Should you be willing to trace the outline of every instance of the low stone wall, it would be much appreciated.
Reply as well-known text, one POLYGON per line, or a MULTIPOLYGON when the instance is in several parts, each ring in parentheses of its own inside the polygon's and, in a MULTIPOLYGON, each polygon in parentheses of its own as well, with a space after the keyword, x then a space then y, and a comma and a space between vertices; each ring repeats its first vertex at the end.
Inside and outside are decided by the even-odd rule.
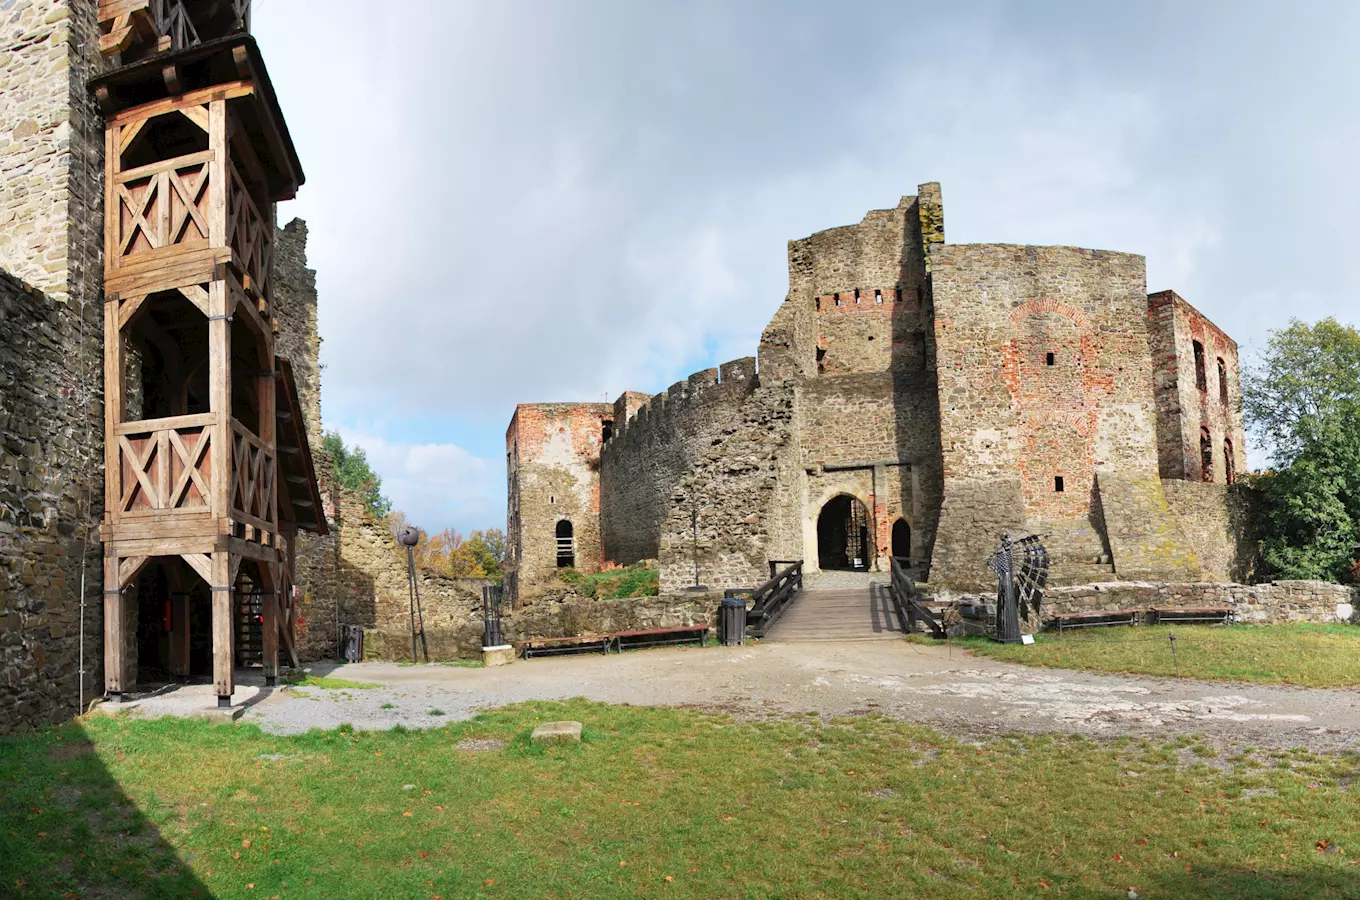
MULTIPOLYGON (((504 616, 501 623, 506 641, 550 637, 564 637, 656 628, 706 625, 713 630, 722 594, 718 591, 621 599, 594 599, 571 595, 526 605, 504 616)), ((479 608, 458 617, 441 613, 437 618, 426 617, 426 644, 431 660, 480 657, 482 648, 482 620, 479 608)), ((409 624, 389 623, 365 631, 365 660, 410 661, 411 649, 409 624)))
MULTIPOLYGON (((1354 614, 1355 607, 1360 605, 1360 593, 1353 587, 1318 581, 1278 581, 1255 585, 1207 582, 1176 583, 1162 582, 1114 582, 1053 588, 1046 592, 1041 611, 1042 624, 1029 619, 1024 625, 1029 630, 1038 630, 1041 624, 1047 626, 1056 614, 1134 609, 1146 610, 1152 607, 1189 608, 1211 606, 1231 606, 1235 620, 1244 624, 1329 623, 1338 622, 1338 610, 1348 605, 1352 608, 1350 621, 1360 621, 1354 614)), ((973 595, 944 598, 959 604, 987 605, 996 603, 994 595, 982 596, 973 595)))

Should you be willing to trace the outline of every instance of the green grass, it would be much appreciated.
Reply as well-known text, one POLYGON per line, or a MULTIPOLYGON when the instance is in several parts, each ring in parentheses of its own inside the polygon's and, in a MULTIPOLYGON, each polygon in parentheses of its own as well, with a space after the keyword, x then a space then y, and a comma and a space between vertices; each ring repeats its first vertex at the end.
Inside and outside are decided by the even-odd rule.
POLYGON ((1037 666, 1170 676, 1176 676, 1176 658, 1183 677, 1316 687, 1338 687, 1360 685, 1360 628, 1346 625, 1318 625, 1300 624, 1280 626, 1172 626, 1097 628, 1036 635, 1035 645, 1001 645, 984 638, 963 638, 955 641, 982 656, 1037 666), (1169 637, 1175 633, 1175 660, 1169 637))
POLYGON ((156 897, 609 898, 617 897, 752 898, 1123 898, 1131 887, 1147 898, 1311 898, 1360 896, 1360 792, 1344 789, 1357 774, 1357 756, 1248 751, 1204 763, 1215 751, 1194 737, 1161 743, 1036 736, 961 742, 924 729, 877 717, 826 721, 803 716, 752 723, 692 710, 651 709, 572 702, 523 704, 429 731, 356 732, 350 728, 279 738, 246 726, 100 716, 38 735, 0 740, 0 895, 156 897), (585 722, 583 744, 530 745, 527 734, 538 723, 561 718, 585 722), (470 739, 507 742, 503 750, 459 750, 470 739), (1319 841, 1339 845, 1344 853, 1320 852, 1319 841))
POLYGON ((581 596, 602 599, 622 599, 645 596, 656 596, 659 592, 659 572, 654 563, 643 561, 628 567, 591 574, 582 573, 572 568, 558 570, 557 577, 568 584, 581 596))
POLYGON ((331 677, 308 675, 286 679, 287 684, 294 686, 307 687, 335 690, 349 690, 381 688, 381 684, 355 681, 331 677))

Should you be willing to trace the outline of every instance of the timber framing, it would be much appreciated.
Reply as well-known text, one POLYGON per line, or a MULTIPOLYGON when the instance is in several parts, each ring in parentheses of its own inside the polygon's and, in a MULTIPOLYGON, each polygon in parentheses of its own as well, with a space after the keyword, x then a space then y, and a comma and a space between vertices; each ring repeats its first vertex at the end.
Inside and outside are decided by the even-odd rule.
POLYGON ((276 678, 280 644, 296 665, 292 599, 296 532, 327 529, 290 365, 276 355, 270 283, 277 201, 291 198, 304 177, 255 40, 242 31, 216 36, 199 32, 248 23, 249 2, 198 4, 190 0, 103 0, 101 49, 110 57, 135 50, 144 57, 91 82, 105 117, 105 511, 101 534, 105 547, 105 690, 115 696, 134 690, 137 675, 126 659, 128 604, 152 565, 163 568, 166 578, 153 581, 167 595, 171 671, 188 675, 190 611, 187 586, 197 578, 210 596, 213 683, 220 705, 229 705, 235 686, 234 620, 241 595, 260 597, 265 680, 276 678))

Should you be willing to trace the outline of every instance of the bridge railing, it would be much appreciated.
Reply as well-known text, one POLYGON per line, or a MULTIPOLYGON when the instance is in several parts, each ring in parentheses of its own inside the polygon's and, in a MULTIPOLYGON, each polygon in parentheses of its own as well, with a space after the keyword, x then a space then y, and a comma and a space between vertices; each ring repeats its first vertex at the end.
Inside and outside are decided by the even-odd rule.
POLYGON ((770 561, 771 578, 753 591, 728 592, 735 595, 748 594, 752 603, 747 615, 747 631, 751 637, 762 638, 777 621, 788 606, 803 592, 803 561, 777 561, 770 561))
POLYGON ((946 633, 940 619, 929 609, 920 603, 920 594, 916 587, 912 574, 912 559, 905 557, 892 557, 890 565, 891 578, 890 585, 890 592, 897 614, 905 632, 911 634, 915 633, 918 621, 924 621, 935 638, 944 638, 946 633))

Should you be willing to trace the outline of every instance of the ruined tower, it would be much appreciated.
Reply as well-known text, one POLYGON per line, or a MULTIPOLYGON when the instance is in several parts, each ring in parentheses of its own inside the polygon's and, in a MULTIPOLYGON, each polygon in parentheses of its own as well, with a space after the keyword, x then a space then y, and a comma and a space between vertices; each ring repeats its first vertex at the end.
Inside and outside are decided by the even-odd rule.
POLYGON ((258 48, 249 32, 250 0, 105 0, 99 4, 100 50, 110 65, 91 85, 105 121, 104 309, 105 441, 104 583, 105 689, 114 696, 130 690, 136 681, 128 622, 129 602, 161 607, 166 637, 146 650, 165 653, 171 675, 186 675, 194 665, 194 630, 211 634, 211 671, 219 705, 229 705, 242 643, 262 662, 267 683, 276 677, 280 638, 289 652, 292 551, 297 529, 324 529, 304 424, 288 361, 277 357, 270 282, 277 202, 293 197, 304 176, 258 48), (211 599, 194 610, 205 589, 211 599), (127 594, 140 581, 135 601, 127 594))

